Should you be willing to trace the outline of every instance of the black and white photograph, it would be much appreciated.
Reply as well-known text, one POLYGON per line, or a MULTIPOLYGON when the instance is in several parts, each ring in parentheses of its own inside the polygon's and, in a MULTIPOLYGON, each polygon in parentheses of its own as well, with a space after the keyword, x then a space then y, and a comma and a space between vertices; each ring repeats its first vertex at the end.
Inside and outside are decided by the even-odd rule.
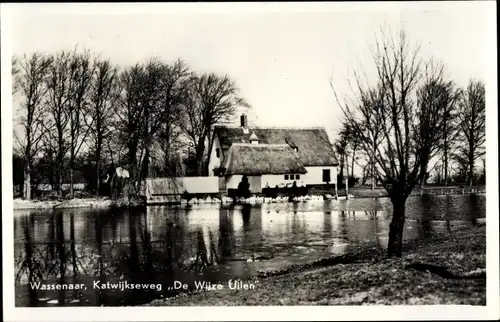
POLYGON ((53 321, 60 320, 286 320, 311 319, 316 310, 322 319, 499 318, 498 163, 496 5, 494 1, 437 2, 209 3, 47 3, 1 4, 2 96, 2 148, 3 304, 7 320, 53 321))

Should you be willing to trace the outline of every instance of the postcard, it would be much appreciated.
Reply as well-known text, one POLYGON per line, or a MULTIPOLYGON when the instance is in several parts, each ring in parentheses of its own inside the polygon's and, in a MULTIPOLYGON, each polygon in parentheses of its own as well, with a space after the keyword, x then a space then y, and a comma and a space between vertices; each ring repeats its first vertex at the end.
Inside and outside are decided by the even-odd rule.
POLYGON ((1 4, 2 96, 3 277, 5 319, 9 321, 304 320, 499 319, 497 74, 495 2, 483 1, 452 2, 211 3, 1 4))

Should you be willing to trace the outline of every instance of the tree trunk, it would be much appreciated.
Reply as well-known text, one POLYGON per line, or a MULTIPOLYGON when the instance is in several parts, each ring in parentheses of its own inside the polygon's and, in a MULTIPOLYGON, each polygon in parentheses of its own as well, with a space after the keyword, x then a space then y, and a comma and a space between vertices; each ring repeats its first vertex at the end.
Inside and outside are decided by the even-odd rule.
POLYGON ((396 196, 391 198, 393 206, 393 216, 390 225, 389 239, 388 246, 388 257, 402 257, 403 230, 405 221, 405 207, 406 197, 402 196, 396 196))
POLYGON ((349 162, 348 155, 346 154, 344 157, 347 177, 347 181, 349 178, 350 173, 349 162))
MULTIPOLYGON (((64 149, 63 130, 59 125, 58 128, 58 141, 57 162, 57 166, 58 176, 57 174, 58 193, 59 197, 63 197, 62 185, 63 179, 63 175, 64 149)), ((60 123, 60 121, 57 122, 60 123)))
POLYGON ((469 180, 469 187, 471 187, 473 182, 474 161, 474 141, 475 137, 473 131, 471 131, 470 136, 468 159, 469 180))
POLYGON ((448 184, 448 133, 448 120, 446 112, 443 124, 444 126, 444 132, 443 130, 444 140, 443 152, 444 160, 444 185, 447 186, 448 184))
POLYGON ((344 170, 344 163, 343 158, 342 156, 340 167, 339 180, 338 184, 342 185, 343 184, 344 170))
POLYGON ((70 199, 73 199, 74 197, 74 193, 73 178, 74 174, 73 165, 71 165, 70 170, 70 199))
POLYGON ((143 160, 142 171, 141 171, 142 173, 140 177, 139 178, 139 182, 146 179, 147 178, 149 174, 150 154, 150 148, 147 146, 145 150, 145 155, 143 160))
POLYGON ((447 186, 448 184, 448 157, 447 148, 445 144, 444 159, 444 185, 447 186))
POLYGON ((422 195, 424 191, 425 182, 426 178, 426 177, 425 173, 422 177, 422 179, 420 183, 420 190, 421 192, 420 191, 421 195, 422 195))
POLYGON ((371 163, 371 178, 372 176, 371 190, 374 191, 375 189, 376 184, 375 167, 375 142, 374 142, 372 150, 371 163))
POLYGON ((136 144, 133 142, 129 143, 128 142, 128 147, 127 155, 128 165, 132 171, 133 168, 134 169, 136 163, 137 153, 137 144, 136 144))
POLYGON ((204 159, 204 144, 203 142, 199 142, 196 151, 196 156, 197 166, 196 173, 198 176, 202 176, 203 174, 204 162, 203 157, 204 159))
POLYGON ((74 173, 74 169, 75 151, 74 142, 75 140, 72 135, 71 141, 70 156, 69 179, 70 181, 69 185, 70 189, 70 199, 73 199, 74 197, 74 185, 73 181, 74 173))
POLYGON ((23 194, 23 198, 26 200, 31 200, 31 170, 29 164, 29 162, 26 162, 24 172, 24 179, 23 194))
POLYGON ((57 176, 58 184, 58 193, 59 197, 61 197, 63 196, 62 187, 63 181, 62 170, 62 166, 59 165, 58 168, 59 168, 58 173, 58 178, 57 176))
POLYGON ((473 175, 474 163, 475 162, 471 161, 469 163, 469 187, 472 187, 473 181, 473 175))
POLYGON ((355 158, 356 148, 354 148, 353 151, 351 162, 351 177, 355 178, 354 177, 354 168, 355 158))
POLYGON ((482 184, 486 184, 486 162, 484 158, 483 161, 483 177, 484 183, 482 184))
POLYGON ((96 193, 96 197, 99 197, 100 185, 100 156, 98 156, 96 162, 96 193))

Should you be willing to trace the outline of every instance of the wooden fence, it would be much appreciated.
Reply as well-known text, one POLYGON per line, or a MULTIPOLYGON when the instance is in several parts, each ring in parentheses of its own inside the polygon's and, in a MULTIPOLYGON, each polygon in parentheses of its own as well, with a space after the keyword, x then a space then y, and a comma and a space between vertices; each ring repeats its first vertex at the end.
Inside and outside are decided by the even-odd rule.
POLYGON ((186 193, 193 195, 194 194, 204 194, 211 195, 219 193, 219 177, 212 176, 214 177, 188 177, 166 178, 150 178, 146 179, 141 188, 140 195, 145 198, 147 204, 167 203, 180 201, 181 196, 186 193))

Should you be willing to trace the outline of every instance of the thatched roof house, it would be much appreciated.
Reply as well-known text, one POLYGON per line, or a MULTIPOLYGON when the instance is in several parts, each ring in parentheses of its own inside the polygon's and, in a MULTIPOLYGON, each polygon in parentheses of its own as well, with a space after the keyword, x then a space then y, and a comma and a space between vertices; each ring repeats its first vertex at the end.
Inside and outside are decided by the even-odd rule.
POLYGON ((336 175, 338 163, 333 150, 332 145, 324 128, 317 127, 313 128, 298 128, 248 127, 245 114, 241 116, 241 127, 231 126, 215 126, 209 149, 209 159, 208 170, 210 176, 225 176, 229 187, 234 187, 240 176, 244 175, 256 177, 260 175, 261 179, 253 178, 252 185, 257 192, 260 188, 259 179, 263 186, 289 185, 295 181, 299 184, 312 185, 336 183, 336 175))
POLYGON ((231 145, 227 153, 223 167, 226 175, 239 175, 283 174, 294 173, 304 174, 307 172, 299 158, 298 154, 287 144, 256 144, 236 143, 231 145))
POLYGON ((325 128, 264 128, 260 127, 248 128, 248 131, 242 131, 241 127, 216 126, 214 129, 214 138, 218 139, 221 146, 223 159, 228 153, 228 151, 232 144, 237 143, 251 143, 251 135, 255 135, 258 139, 259 144, 283 144, 288 145, 296 150, 300 159, 304 166, 337 166, 338 162, 336 158, 327 134, 325 128))

